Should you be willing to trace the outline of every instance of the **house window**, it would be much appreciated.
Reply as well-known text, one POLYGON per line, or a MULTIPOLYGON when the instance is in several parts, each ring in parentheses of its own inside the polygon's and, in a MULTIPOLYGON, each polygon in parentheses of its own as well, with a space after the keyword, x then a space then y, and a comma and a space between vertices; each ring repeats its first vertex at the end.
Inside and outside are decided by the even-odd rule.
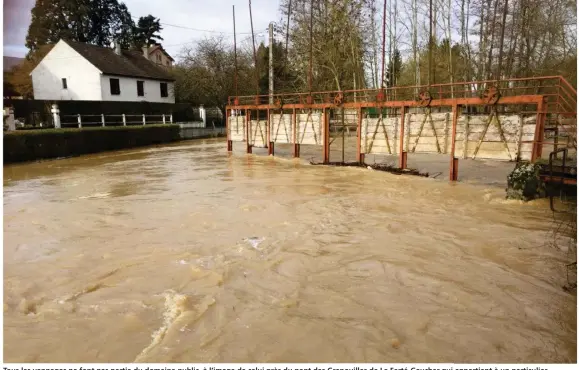
POLYGON ((120 86, 119 79, 110 78, 110 91, 111 95, 120 95, 120 86))
POLYGON ((66 78, 62 78, 62 87, 63 89, 67 89, 67 80, 66 78))
POLYGON ((138 96, 144 96, 144 81, 137 81, 137 92, 138 96))
POLYGON ((160 63, 161 59, 161 55, 159 54, 155 55, 157 56, 157 61, 159 61, 160 63))
POLYGON ((160 83, 160 87, 161 97, 168 97, 168 88, 167 83, 160 83))

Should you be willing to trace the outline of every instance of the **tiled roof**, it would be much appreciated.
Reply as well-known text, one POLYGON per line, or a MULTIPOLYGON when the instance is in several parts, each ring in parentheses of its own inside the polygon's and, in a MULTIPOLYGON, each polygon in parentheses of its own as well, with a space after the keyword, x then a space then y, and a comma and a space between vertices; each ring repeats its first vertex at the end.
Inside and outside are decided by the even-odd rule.
POLYGON ((105 74, 110 75, 152 79, 170 81, 174 81, 174 78, 165 70, 159 67, 153 62, 146 59, 141 52, 135 51, 122 50, 121 55, 117 55, 113 49, 96 46, 88 44, 63 40, 67 44, 105 74))

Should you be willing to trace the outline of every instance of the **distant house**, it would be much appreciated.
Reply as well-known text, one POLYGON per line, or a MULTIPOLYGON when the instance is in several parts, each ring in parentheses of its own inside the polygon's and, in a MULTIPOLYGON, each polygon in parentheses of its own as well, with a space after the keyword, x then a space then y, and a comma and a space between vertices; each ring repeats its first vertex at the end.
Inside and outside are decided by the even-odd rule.
MULTIPOLYGON (((141 52, 135 51, 122 50, 118 44, 112 49, 76 42, 60 40, 31 72, 34 94, 34 98, 40 100, 81 100, 104 101, 141 101, 174 103, 174 79, 166 68, 162 68, 156 63, 150 60, 151 48, 143 48, 141 52)), ((154 49, 151 53, 157 53, 162 50, 154 49)))
POLYGON ((174 60, 162 47, 162 46, 158 44, 154 45, 148 47, 145 52, 145 46, 143 49, 143 53, 148 52, 148 59, 152 61, 156 64, 165 67, 171 68, 173 64, 174 60))

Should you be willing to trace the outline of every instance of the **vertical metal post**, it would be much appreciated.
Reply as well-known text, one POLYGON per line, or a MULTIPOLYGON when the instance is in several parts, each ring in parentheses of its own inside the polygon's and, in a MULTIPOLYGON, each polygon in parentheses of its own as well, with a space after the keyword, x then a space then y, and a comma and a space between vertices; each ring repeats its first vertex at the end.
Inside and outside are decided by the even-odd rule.
POLYGON ((365 163, 364 162, 364 153, 361 152, 361 143, 362 123, 363 118, 362 115, 362 108, 358 109, 357 131, 357 161, 361 164, 365 163))
POLYGON ((232 143, 230 133, 230 123, 231 109, 226 109, 226 131, 227 147, 227 151, 230 152, 232 151, 232 143))
POLYGON ((298 141, 298 134, 297 117, 296 110, 294 107, 292 115, 293 123, 293 133, 294 153, 294 158, 298 158, 300 154, 300 149, 298 141))
POLYGON ((122 114, 123 127, 124 126, 126 126, 126 118, 125 114, 122 114))
POLYGON ((251 126, 250 128, 251 122, 251 112, 250 110, 246 110, 246 152, 249 154, 253 153, 252 152, 252 147, 250 143, 251 131, 251 126))
POLYGON ((267 111, 267 115, 266 126, 267 126, 266 130, 267 136, 268 154, 270 155, 274 155, 273 144, 271 140, 271 125, 270 110, 268 107, 267 111))
POLYGON ((105 127, 105 118, 104 114, 101 114, 101 119, 102 127, 105 127))
POLYGON ((346 162, 345 161, 345 110, 342 106, 342 113, 341 117, 342 123, 342 163, 346 162))
POLYGON ((166 124, 165 114, 162 115, 162 120, 163 124, 166 124))
POLYGON ((274 92, 274 88, 273 53, 273 48, 274 44, 273 37, 273 23, 270 23, 269 26, 269 105, 273 105, 274 100, 273 96, 274 92))
POLYGON ((172 125, 173 121, 173 116, 174 115, 170 114, 170 122, 172 125))
POLYGON ((457 124, 460 106, 454 104, 452 110, 452 116, 453 114, 452 123, 451 149, 450 152, 450 171, 449 175, 450 181, 457 181, 458 177, 458 158, 455 157, 455 150, 456 138, 457 124))
POLYGON ((146 121, 145 114, 144 115, 143 113, 142 118, 143 125, 146 125, 146 121))
POLYGON ((82 115, 78 114, 77 115, 78 128, 82 128, 81 116, 82 115))
POLYGON ((404 106, 400 108, 400 113, 401 117, 400 122, 400 126, 399 149, 399 167, 400 169, 404 169, 406 168, 407 160, 407 153, 404 149, 404 140, 405 124, 406 106, 404 106))
POLYGON ((330 133, 329 126, 329 118, 327 112, 327 111, 324 107, 322 116, 323 124, 323 163, 327 165, 330 161, 330 154, 329 133, 330 133))

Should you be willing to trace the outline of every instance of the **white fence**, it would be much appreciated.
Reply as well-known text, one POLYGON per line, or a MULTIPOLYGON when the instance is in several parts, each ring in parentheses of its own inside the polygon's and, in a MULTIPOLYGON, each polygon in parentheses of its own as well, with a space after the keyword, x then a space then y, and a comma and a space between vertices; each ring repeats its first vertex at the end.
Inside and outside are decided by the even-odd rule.
POLYGON ((162 124, 173 123, 173 118, 172 114, 150 115, 141 114, 139 115, 128 115, 124 114, 120 115, 106 115, 102 114, 98 115, 83 115, 79 114, 75 115, 58 115, 53 112, 55 127, 67 127, 72 126, 80 128, 84 126, 100 126, 104 127, 108 125, 111 126, 118 126, 156 124, 162 124), (62 118, 66 118, 66 122, 62 122, 62 118))

